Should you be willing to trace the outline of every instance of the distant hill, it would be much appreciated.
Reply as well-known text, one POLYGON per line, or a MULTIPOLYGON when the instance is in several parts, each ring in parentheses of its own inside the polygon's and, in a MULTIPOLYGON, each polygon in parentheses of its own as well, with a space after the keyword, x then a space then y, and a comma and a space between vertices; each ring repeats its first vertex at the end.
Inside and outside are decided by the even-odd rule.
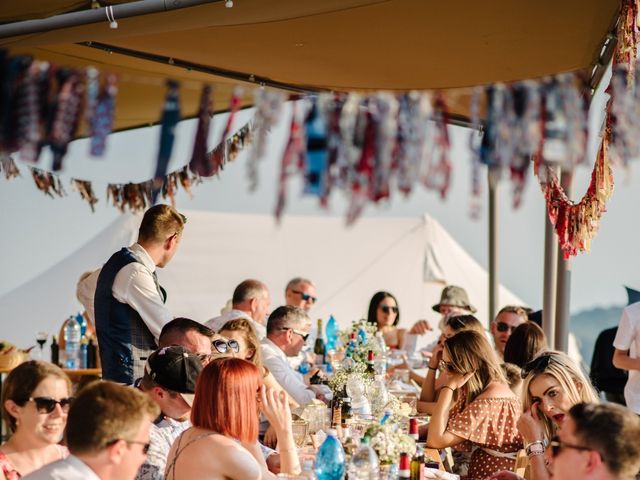
POLYGON ((593 348, 598 335, 603 330, 618 325, 623 306, 613 306, 606 308, 597 308, 580 312, 571 316, 570 323, 570 329, 576 336, 580 345, 580 350, 586 364, 590 365, 593 352, 593 348))

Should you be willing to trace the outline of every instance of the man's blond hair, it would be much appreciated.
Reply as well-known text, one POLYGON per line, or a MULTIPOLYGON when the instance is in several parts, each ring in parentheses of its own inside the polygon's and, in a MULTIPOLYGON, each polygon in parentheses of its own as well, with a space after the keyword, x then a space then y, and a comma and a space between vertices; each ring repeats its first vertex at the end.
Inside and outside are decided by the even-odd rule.
POLYGON ((187 219, 173 207, 163 204, 159 204, 148 209, 145 213, 139 229, 138 242, 163 243, 166 239, 175 234, 181 234, 187 219))

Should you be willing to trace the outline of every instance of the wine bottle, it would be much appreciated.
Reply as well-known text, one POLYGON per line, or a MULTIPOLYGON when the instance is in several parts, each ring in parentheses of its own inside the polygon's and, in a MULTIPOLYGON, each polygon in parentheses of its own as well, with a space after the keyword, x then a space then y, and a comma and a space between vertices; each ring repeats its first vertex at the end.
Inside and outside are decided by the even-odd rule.
POLYGON ((399 464, 398 479, 405 479, 409 480, 411 475, 410 468, 410 461, 409 457, 407 453, 401 453, 400 456, 399 464))
POLYGON ((424 480, 424 451, 422 447, 417 444, 416 446, 416 450, 411 460, 410 467, 410 480, 424 480))
POLYGON ((51 363, 55 365, 59 366, 59 346, 57 341, 57 337, 55 335, 52 337, 51 350, 51 363))
POLYGON ((323 365, 325 357, 325 343, 322 337, 323 334, 322 329, 323 322, 322 319, 318 319, 317 324, 318 335, 315 341, 314 347, 315 361, 316 365, 323 365))

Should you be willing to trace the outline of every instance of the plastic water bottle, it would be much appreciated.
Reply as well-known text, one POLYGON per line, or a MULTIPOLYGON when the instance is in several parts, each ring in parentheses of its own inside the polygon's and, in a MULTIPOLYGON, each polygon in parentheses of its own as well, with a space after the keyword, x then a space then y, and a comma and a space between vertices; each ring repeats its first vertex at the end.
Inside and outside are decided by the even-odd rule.
POLYGON ((76 320, 80 326, 81 330, 81 338, 85 336, 86 336, 87 324, 87 322, 82 313, 78 313, 75 318, 76 318, 76 320))
POLYGON ((327 340, 326 345, 327 350, 334 350, 337 348, 338 336, 338 326, 336 321, 333 315, 330 316, 325 329, 326 337, 327 340))
POLYGON ((88 368, 88 342, 87 338, 83 336, 80 343, 79 360, 79 368, 84 369, 88 368))
POLYGON ((370 402, 372 411, 375 415, 380 415, 384 410, 389 400, 388 392, 382 375, 375 375, 374 380, 367 390, 367 396, 370 402))
POLYGON ((327 437, 320 447, 317 454, 315 470, 318 480, 342 480, 345 472, 345 456, 343 448, 337 437, 336 429, 329 429, 327 437))
POLYGON ((349 463, 348 475, 349 480, 379 480, 379 460, 374 450, 369 444, 369 437, 363 437, 360 446, 353 455, 350 464, 349 463))
POLYGON ((317 476, 315 474, 313 466, 313 460, 309 459, 305 459, 303 463, 302 470, 300 477, 301 478, 307 480, 317 480, 317 476))
POLYGON ((69 369, 75 369, 79 368, 80 362, 80 351, 81 329, 80 325, 74 317, 69 317, 65 325, 64 333, 65 341, 65 367, 69 369))

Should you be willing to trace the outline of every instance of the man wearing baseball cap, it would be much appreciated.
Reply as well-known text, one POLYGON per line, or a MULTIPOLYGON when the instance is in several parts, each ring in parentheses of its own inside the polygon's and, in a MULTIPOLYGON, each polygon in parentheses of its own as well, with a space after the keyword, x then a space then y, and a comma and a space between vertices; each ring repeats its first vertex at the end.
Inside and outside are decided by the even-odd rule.
POLYGON ((183 347, 176 345, 162 348, 154 352, 149 356, 139 388, 147 394, 161 409, 161 414, 155 421, 150 430, 150 441, 151 445, 145 463, 141 466, 136 478, 138 480, 158 480, 164 478, 164 472, 169 451, 175 439, 185 430, 191 426, 190 416, 197 378, 203 368, 200 358, 183 347))

